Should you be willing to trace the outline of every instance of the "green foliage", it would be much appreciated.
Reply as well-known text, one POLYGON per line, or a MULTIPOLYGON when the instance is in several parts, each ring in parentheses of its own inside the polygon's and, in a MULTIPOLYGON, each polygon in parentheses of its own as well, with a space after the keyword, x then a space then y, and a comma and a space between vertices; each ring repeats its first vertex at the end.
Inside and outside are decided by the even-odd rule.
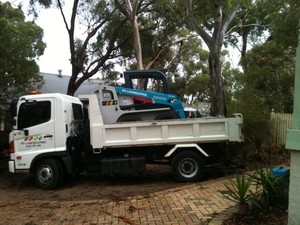
POLYGON ((42 42, 43 34, 43 30, 34 23, 25 21, 25 16, 21 10, 13 8, 9 2, 4 3, 0 3, 0 77, 1 75, 0 84, 0 97, 15 97, 28 92, 33 84, 36 85, 41 84, 42 79, 39 74, 39 68, 35 61, 35 59, 42 55, 46 45, 42 42))
POLYGON ((194 77, 190 80, 187 87, 186 88, 186 93, 187 95, 191 95, 193 103, 200 102, 208 101, 209 99, 209 89, 208 91, 209 83, 209 76, 207 75, 202 74, 194 77))
POLYGON ((236 173, 236 180, 229 179, 230 185, 226 185, 227 191, 225 196, 230 200, 235 202, 240 205, 247 204, 252 204, 253 208, 251 209, 260 213, 267 214, 272 206, 286 206, 288 201, 288 195, 289 175, 288 173, 277 175, 273 175, 273 167, 268 167, 265 169, 258 167, 255 171, 253 175, 248 175, 236 173), (250 189, 252 185, 252 192, 250 189))
POLYGON ((168 70, 168 75, 174 77, 174 82, 171 82, 171 86, 172 90, 177 90, 176 93, 185 101, 197 105, 197 103, 210 100, 209 89, 208 61, 209 52, 199 45, 199 39, 193 36, 189 38, 189 41, 182 46, 182 54, 179 55, 177 59, 168 70), (177 75, 181 73, 181 76, 177 75))
POLYGON ((248 46, 253 46, 260 45, 270 38, 276 40, 277 44, 286 48, 294 48, 297 46, 298 28, 300 2, 293 0, 281 0, 271 1, 265 0, 255 1, 247 0, 240 3, 240 9, 229 29, 230 31, 226 38, 225 45, 230 44, 241 52, 241 63, 245 72, 248 68, 244 64, 247 49, 248 51, 248 46))
POLYGON ((296 50, 291 48, 286 49, 281 46, 270 40, 262 45, 256 46, 247 54, 247 68, 252 68, 245 71, 244 74, 236 74, 236 79, 232 82, 235 84, 236 90, 232 95, 232 100, 230 104, 230 112, 234 111, 242 113, 244 118, 244 133, 247 141, 249 141, 255 148, 253 155, 257 160, 265 161, 268 157, 265 151, 266 144, 270 144, 271 132, 272 130, 270 118, 270 113, 273 109, 276 112, 292 112, 293 101, 294 65, 293 55, 296 50))
POLYGON ((245 72, 245 85, 253 89, 262 102, 270 109, 273 109, 277 112, 283 112, 290 113, 292 112, 293 98, 294 75, 295 71, 294 61, 295 49, 290 48, 286 49, 274 41, 268 41, 262 45, 254 47, 247 55, 247 67, 252 69, 245 72))
MULTIPOLYGON (((194 1, 193 6, 194 16, 197 22, 210 37, 216 38, 215 3, 220 3, 222 10, 222 15, 225 19, 238 3, 240 8, 227 30, 224 42, 226 47, 229 43, 241 52, 243 71, 231 68, 224 58, 227 53, 223 51, 220 53, 222 77, 218 83, 224 82, 225 99, 229 115, 233 112, 243 112, 245 120, 245 130, 252 142, 257 142, 256 146, 260 146, 258 139, 263 137, 259 132, 267 135, 268 114, 272 108, 277 112, 292 112, 294 63, 295 47, 297 43, 297 38, 299 15, 298 11, 300 2, 293 0, 284 0, 270 1, 266 0, 256 1, 246 0, 241 2, 236 0, 212 1, 207 0, 201 1, 194 1), (247 46, 252 46, 250 52, 247 46), (257 133, 252 135, 253 130, 257 133)), ((209 52, 202 47, 202 39, 196 35, 186 14, 186 1, 176 0, 139 0, 137 19, 139 25, 144 67, 160 53, 152 68, 168 68, 168 75, 173 91, 177 93, 186 101, 193 103, 201 101, 213 101, 211 90, 213 83, 208 83, 207 78, 209 74, 209 52), (162 47, 180 37, 186 37, 186 39, 170 47, 162 47)), ((79 4, 76 13, 76 22, 74 26, 80 23, 81 27, 86 27, 84 34, 91 34, 98 25, 102 24, 100 29, 95 31, 95 36, 79 39, 75 37, 73 41, 74 48, 73 55, 74 73, 83 73, 81 81, 100 72, 103 79, 107 78, 112 79, 115 75, 109 76, 116 63, 126 69, 136 69, 136 64, 133 43, 132 32, 126 11, 124 0, 112 1, 104 1, 76 0, 79 4)), ((47 7, 57 7, 57 1, 47 0, 30 0, 31 4, 38 2, 47 7)), ((223 46, 218 42, 217 47, 223 46)))
POLYGON ((298 35, 299 35, 298 31, 300 14, 299 11, 300 5, 300 1, 290 0, 279 0, 272 2, 265 0, 261 2, 265 3, 264 4, 265 15, 269 15, 265 19, 269 25, 268 28, 272 38, 278 44, 284 48, 297 48, 298 35))
POLYGON ((286 205, 288 201, 288 188, 289 182, 287 174, 283 174, 274 176, 272 172, 274 167, 268 167, 265 169, 258 167, 254 175, 252 175, 253 182, 256 186, 256 189, 261 191, 260 198, 255 202, 257 207, 265 213, 268 213, 271 206, 277 206, 286 205))
POLYGON ((256 148, 259 158, 267 158, 263 150, 263 145, 269 141, 270 134, 271 130, 269 118, 271 110, 284 113, 291 113, 293 104, 293 94, 295 67, 295 53, 296 35, 282 34, 280 36, 276 29, 287 29, 295 31, 298 29, 296 23, 286 23, 282 16, 288 12, 292 12, 286 17, 292 17, 295 21, 299 21, 299 15, 294 14, 294 8, 289 6, 296 4, 299 9, 299 2, 291 1, 283 1, 279 0, 274 2, 266 1, 251 2, 243 8, 244 12, 240 11, 238 15, 239 20, 243 23, 236 27, 232 26, 232 31, 236 32, 243 36, 245 43, 242 45, 249 43, 253 45, 252 49, 245 54, 242 63, 244 69, 243 74, 236 75, 233 83, 236 87, 235 92, 231 94, 229 101, 230 110, 241 112, 244 117, 244 132, 246 137, 256 148))
POLYGON ((260 96, 257 90, 247 86, 244 86, 242 89, 237 91, 234 96, 236 99, 231 104, 231 112, 238 112, 242 113, 243 117, 243 132, 247 143, 255 147, 254 152, 250 156, 256 157, 256 160, 264 161, 267 157, 265 150, 265 146, 269 143, 271 136, 270 110, 263 100, 260 96))
POLYGON ((248 204, 249 204, 255 199, 255 195, 250 189, 250 188, 252 184, 252 178, 243 174, 236 173, 236 178, 235 180, 229 179, 230 185, 226 185, 226 187, 228 191, 228 195, 225 196, 230 200, 235 202, 241 205, 248 204))

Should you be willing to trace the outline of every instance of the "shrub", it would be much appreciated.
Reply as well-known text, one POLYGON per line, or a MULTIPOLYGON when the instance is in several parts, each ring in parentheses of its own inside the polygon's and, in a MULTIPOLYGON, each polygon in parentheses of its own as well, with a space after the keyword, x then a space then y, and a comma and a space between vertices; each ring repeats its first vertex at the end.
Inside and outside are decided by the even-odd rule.
POLYGON ((239 204, 239 210, 240 214, 244 214, 246 213, 244 210, 244 206, 247 206, 247 210, 249 205, 255 198, 256 194, 251 191, 250 188, 252 184, 252 178, 248 176, 245 176, 245 174, 241 174, 237 173, 236 175, 236 179, 235 180, 229 179, 230 185, 225 185, 228 191, 228 195, 225 196, 230 200, 235 202, 239 204))
POLYGON ((288 184, 289 186, 288 174, 273 175, 273 167, 268 167, 264 169, 260 167, 256 169, 255 174, 251 176, 253 181, 256 186, 256 190, 261 192, 259 199, 255 201, 255 206, 264 213, 268 213, 270 211, 270 207, 277 206, 285 206, 288 202, 288 184))

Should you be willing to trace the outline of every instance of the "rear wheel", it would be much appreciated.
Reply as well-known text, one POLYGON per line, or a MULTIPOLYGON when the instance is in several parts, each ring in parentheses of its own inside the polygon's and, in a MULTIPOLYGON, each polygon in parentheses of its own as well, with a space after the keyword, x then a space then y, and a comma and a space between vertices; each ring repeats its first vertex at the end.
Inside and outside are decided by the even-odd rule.
POLYGON ((183 182, 196 181, 201 179, 204 175, 204 162, 200 155, 198 153, 191 151, 182 151, 184 152, 180 152, 172 159, 171 163, 171 167, 173 176, 176 181, 183 182))
POLYGON ((35 167, 33 176, 34 182, 37 187, 41 189, 48 190, 53 189, 57 187, 61 180, 62 175, 62 171, 61 166, 57 160, 51 158, 49 159, 42 159, 35 167))

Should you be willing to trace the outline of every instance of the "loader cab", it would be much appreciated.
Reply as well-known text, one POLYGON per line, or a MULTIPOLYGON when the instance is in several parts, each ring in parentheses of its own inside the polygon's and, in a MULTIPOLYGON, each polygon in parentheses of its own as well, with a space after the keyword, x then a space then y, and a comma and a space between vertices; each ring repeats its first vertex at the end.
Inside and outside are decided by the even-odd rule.
POLYGON ((102 85, 96 93, 97 94, 98 102, 104 124, 114 123, 118 122, 159 120, 170 119, 185 118, 183 107, 179 96, 170 93, 170 89, 164 73, 159 70, 139 70, 137 71, 128 71, 124 72, 124 78, 125 84, 122 86, 112 86, 102 85))
POLYGON ((171 93, 169 85, 165 75, 166 70, 138 70, 134 71, 128 71, 124 72, 125 87, 127 88, 136 89, 147 91, 151 91, 165 94, 169 94, 171 93))

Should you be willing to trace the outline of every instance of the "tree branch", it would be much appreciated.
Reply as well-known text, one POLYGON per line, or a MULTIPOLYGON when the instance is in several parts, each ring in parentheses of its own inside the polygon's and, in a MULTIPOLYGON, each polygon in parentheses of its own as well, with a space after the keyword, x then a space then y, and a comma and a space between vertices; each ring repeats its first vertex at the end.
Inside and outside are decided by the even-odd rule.
POLYGON ((230 23, 233 19, 240 7, 238 3, 233 9, 229 15, 227 16, 223 22, 222 28, 222 32, 224 35, 230 23))
MULTIPOLYGON (((185 39, 186 40, 191 36, 189 35, 185 37, 181 37, 175 40, 163 45, 164 46, 161 46, 156 54, 148 64, 146 67, 146 69, 148 69, 152 68, 155 63, 159 58, 159 57, 163 51, 165 49, 178 43, 182 43, 185 39)), ((177 54, 175 57, 176 58, 177 54)))
POLYGON ((112 36, 109 41, 106 53, 100 58, 90 63, 90 64, 87 68, 83 73, 83 75, 81 78, 80 77, 76 83, 80 83, 78 86, 86 79, 90 78, 91 77, 98 72, 100 68, 106 61, 110 56, 112 51, 113 51, 119 47, 120 46, 114 46, 114 44, 116 40, 120 29, 124 24, 127 20, 128 19, 124 19, 115 30, 112 36), (98 64, 92 69, 91 69, 95 63, 96 64, 98 64), (90 69, 92 71, 89 71, 90 69))
POLYGON ((192 2, 192 0, 187 0, 187 15, 192 23, 193 26, 197 34, 200 35, 203 40, 207 45, 210 49, 212 45, 212 38, 206 33, 202 27, 198 25, 193 15, 192 2))

